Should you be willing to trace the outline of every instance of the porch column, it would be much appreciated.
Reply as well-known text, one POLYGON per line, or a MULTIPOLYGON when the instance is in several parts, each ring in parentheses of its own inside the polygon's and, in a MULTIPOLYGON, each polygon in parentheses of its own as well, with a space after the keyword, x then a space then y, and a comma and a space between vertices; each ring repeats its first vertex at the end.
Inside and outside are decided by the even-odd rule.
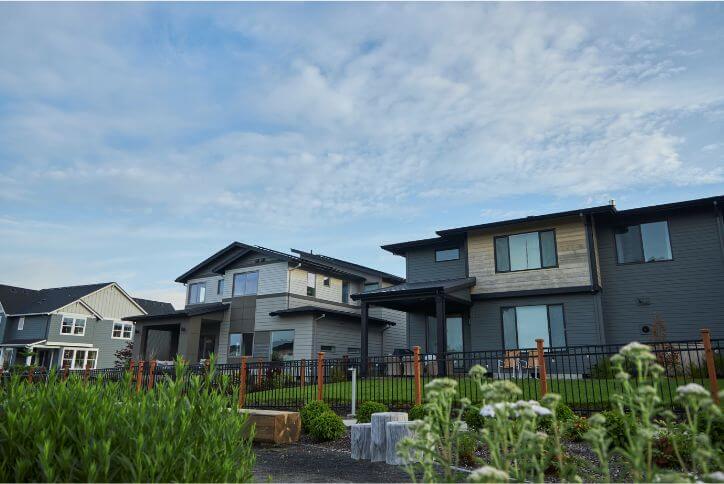
POLYGON ((361 361, 360 376, 367 376, 368 356, 368 303, 363 301, 361 304, 361 342, 360 351, 361 361))
MULTIPOLYGON (((26 357, 25 364, 26 366, 30 366, 32 363, 32 355, 30 354, 29 353, 26 357)), ((29 351, 32 351, 32 349, 29 349, 29 351)))
POLYGON ((442 376, 446 376, 446 370, 447 366, 445 360, 447 347, 446 334, 445 302, 444 294, 439 293, 435 297, 437 332, 437 353, 438 375, 442 376))

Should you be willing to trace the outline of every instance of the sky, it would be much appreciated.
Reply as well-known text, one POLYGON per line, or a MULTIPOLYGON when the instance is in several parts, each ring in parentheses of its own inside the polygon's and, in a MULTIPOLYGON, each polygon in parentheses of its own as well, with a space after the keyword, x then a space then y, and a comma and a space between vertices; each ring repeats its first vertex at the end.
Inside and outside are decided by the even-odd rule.
POLYGON ((378 248, 383 244, 434 236, 434 230, 609 203, 625 208, 724 194, 724 3, 495 4, 378 3, 210 4, 33 4, 1 3, 0 8, 0 283, 36 288, 115 281, 135 296, 166 300, 182 308, 184 288, 173 279, 234 240, 281 250, 306 249, 404 275, 404 260, 378 248))

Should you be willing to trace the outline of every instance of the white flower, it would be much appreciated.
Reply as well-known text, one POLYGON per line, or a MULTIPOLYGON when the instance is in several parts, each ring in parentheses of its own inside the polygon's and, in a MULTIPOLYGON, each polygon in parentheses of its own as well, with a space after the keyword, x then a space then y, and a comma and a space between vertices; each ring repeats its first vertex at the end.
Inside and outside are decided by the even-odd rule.
POLYGON ((520 410, 524 410, 529 409, 539 416, 547 416, 552 415, 552 411, 547 408, 540 405, 538 401, 532 400, 527 401, 519 400, 512 406, 515 408, 520 410))
POLYGON ((508 482, 509 479, 507 473, 491 466, 483 466, 473 471, 468 478, 468 482, 508 482))
POLYGON ((677 387, 677 393, 681 396, 688 396, 686 395, 709 397, 709 392, 704 387, 696 383, 689 383, 689 384, 677 387))
POLYGON ((500 403, 489 404, 484 406, 480 411, 480 415, 484 417, 494 417, 497 411, 512 407, 512 404, 505 402, 498 402, 500 403))

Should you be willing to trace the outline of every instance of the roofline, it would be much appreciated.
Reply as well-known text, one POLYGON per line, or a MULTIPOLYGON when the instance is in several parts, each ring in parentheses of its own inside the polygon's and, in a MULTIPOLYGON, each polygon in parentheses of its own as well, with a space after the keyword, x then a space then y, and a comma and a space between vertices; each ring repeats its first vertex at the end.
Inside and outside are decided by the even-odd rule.
POLYGON ((671 210, 707 206, 711 204, 715 205, 724 204, 724 195, 718 195, 720 196, 715 196, 668 203, 634 208, 617 211, 617 215, 625 216, 630 215, 635 215, 639 213, 645 213, 654 211, 671 210))
POLYGON ((232 242, 232 243, 223 248, 212 255, 208 257, 175 279, 175 282, 181 283, 185 283, 190 277, 190 275, 217 257, 230 250, 235 247, 239 247, 241 244, 237 242, 232 242))
POLYGON ((318 259, 332 261, 330 262, 348 266, 355 269, 377 275, 383 278, 400 283, 405 282, 405 278, 389 273, 355 263, 321 254, 316 254, 292 248, 291 251, 298 254, 318 259))
POLYGON ((390 252, 395 255, 404 255, 407 251, 409 249, 420 247, 425 247, 443 245, 447 243, 458 242, 462 240, 462 236, 456 234, 448 236, 440 236, 431 238, 421 239, 397 243, 388 244, 380 246, 383 250, 390 252))
MULTIPOLYGON (((419 288, 404 289, 393 291, 388 288, 384 288, 380 290, 365 293, 365 292, 353 294, 350 296, 353 300, 368 301, 380 300, 388 298, 396 298, 402 296, 432 295, 440 293, 448 294, 474 286, 476 282, 476 277, 468 277, 457 284, 446 288, 444 284, 435 285, 419 288)), ((450 280, 443 280, 441 281, 431 281, 431 283, 446 282, 450 280)))
MULTIPOLYGON (((320 314, 328 313, 333 316, 346 317, 352 319, 361 319, 361 314, 320 307, 310 306, 300 306, 302 307, 290 308, 286 308, 270 312, 269 315, 274 316, 281 317, 285 315, 299 313, 322 313, 320 314)), ((379 323, 390 326, 396 326, 396 323, 382 318, 374 317, 368 317, 369 321, 372 322, 379 323)))

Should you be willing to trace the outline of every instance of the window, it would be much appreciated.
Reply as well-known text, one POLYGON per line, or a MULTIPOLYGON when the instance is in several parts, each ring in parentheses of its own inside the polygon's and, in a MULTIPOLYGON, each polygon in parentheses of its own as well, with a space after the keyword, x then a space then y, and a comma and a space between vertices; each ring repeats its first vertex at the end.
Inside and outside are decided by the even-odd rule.
POLYGON ((335 346, 325 345, 321 345, 321 347, 320 351, 325 352, 335 352, 335 346))
POLYGON ((82 336, 84 335, 86 323, 86 319, 81 317, 63 316, 61 323, 61 327, 60 334, 65 334, 69 335, 82 336))
POLYGON ((494 245, 495 251, 496 272, 506 272, 557 267, 557 256, 555 234, 554 230, 547 230, 513 235, 496 237, 494 245))
POLYGON ((217 282, 217 295, 223 295, 224 289, 224 279, 219 279, 217 282))
POLYGON ((253 350, 253 333, 231 333, 229 336, 229 342, 228 357, 240 357, 246 355, 251 355, 253 350))
POLYGON ((615 234, 615 238, 618 262, 622 264, 662 261, 672 259, 672 254, 669 235, 668 225, 666 221, 655 222, 629 226, 617 229, 615 234))
POLYGON ((306 290, 307 296, 315 296, 316 292, 316 274, 309 272, 311 273, 307 273, 307 288, 306 290))
POLYGON ((545 347, 557 347, 566 346, 565 329, 563 309, 563 304, 549 305, 506 307, 502 307, 502 319, 505 349, 532 348, 536 347, 536 338, 543 338, 545 347))
POLYGON ((364 292, 372 291, 375 290, 379 289, 380 285, 378 282, 374 282, 372 283, 365 283, 364 286, 364 292))
POLYGON ((96 368, 98 350, 72 349, 63 349, 61 365, 63 368, 78 369, 84 369, 87 367, 96 368))
POLYGON ((343 281, 342 288, 342 302, 345 303, 349 303, 350 289, 349 282, 347 281, 343 281))
POLYGON ((133 331, 133 323, 129 322, 113 322, 112 338, 117 339, 131 339, 133 331))
POLYGON ((347 349, 347 353, 350 355, 359 355, 360 353, 360 348, 358 347, 348 347, 347 349))
POLYGON ((294 330, 284 330, 280 331, 271 331, 271 361, 284 361, 293 359, 294 339, 294 330))
POLYGON ((18 321, 17 328, 18 331, 22 331, 24 328, 25 317, 20 317, 18 321))
POLYGON ((449 261, 454 260, 458 260, 460 257, 460 252, 458 248, 452 248, 450 249, 441 249, 435 251, 435 258, 436 262, 449 261))
POLYGON ((257 270, 253 272, 240 273, 234 274, 233 281, 232 295, 235 297, 240 296, 256 295, 258 290, 258 284, 259 274, 257 270))
MULTIPOLYGON (((460 352, 464 351, 463 346, 463 321, 461 316, 448 316, 446 319, 446 330, 447 352, 460 352)), ((427 327, 426 352, 437 352, 437 322, 435 317, 427 317, 427 327)))
POLYGON ((188 304, 196 304, 205 302, 206 285, 203 281, 198 283, 193 283, 189 285, 188 296, 188 304))
POLYGON ((326 277, 326 275, 323 279, 323 285, 327 287, 330 287, 331 282, 330 281, 330 277, 326 277))

